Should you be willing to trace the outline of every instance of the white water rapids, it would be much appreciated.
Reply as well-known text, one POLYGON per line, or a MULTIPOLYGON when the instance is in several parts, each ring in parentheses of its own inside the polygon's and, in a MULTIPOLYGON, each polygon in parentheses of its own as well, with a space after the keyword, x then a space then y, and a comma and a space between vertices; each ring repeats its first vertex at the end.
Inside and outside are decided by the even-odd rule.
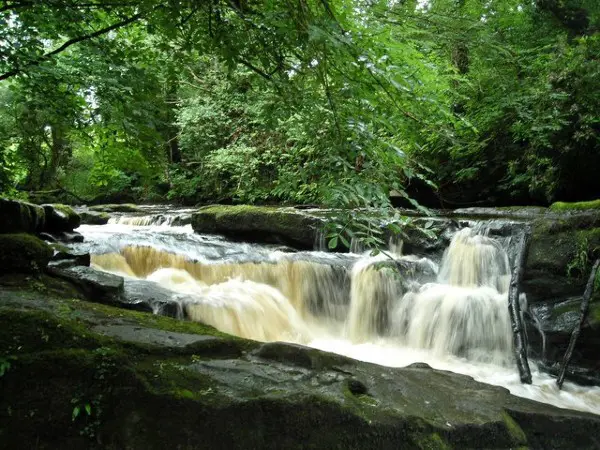
POLYGON ((182 295, 187 316, 232 334, 256 340, 294 342, 385 366, 400 367, 422 361, 435 368, 469 375, 479 381, 505 387, 513 394, 562 407, 600 414, 600 387, 581 387, 568 381, 560 392, 554 379, 532 365, 533 385, 521 385, 512 350, 512 336, 507 304, 507 292, 510 275, 509 259, 506 252, 496 240, 465 227, 455 234, 439 265, 429 259, 406 255, 372 257, 354 254, 344 255, 319 252, 289 252, 274 246, 234 243, 215 236, 194 234, 189 226, 149 226, 126 225, 136 221, 122 220, 103 226, 83 226, 78 229, 84 236, 95 267, 124 276, 153 281, 182 295))

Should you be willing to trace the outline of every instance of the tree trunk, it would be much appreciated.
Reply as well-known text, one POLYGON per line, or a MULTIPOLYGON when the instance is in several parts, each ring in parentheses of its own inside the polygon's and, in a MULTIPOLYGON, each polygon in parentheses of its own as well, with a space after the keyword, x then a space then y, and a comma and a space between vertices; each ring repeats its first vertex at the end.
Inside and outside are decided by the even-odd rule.
POLYGON ((65 127, 61 124, 55 124, 51 126, 51 140, 50 145, 51 155, 47 171, 46 172, 44 182, 45 186, 51 187, 55 186, 56 182, 57 170, 70 158, 71 149, 66 134, 65 127))

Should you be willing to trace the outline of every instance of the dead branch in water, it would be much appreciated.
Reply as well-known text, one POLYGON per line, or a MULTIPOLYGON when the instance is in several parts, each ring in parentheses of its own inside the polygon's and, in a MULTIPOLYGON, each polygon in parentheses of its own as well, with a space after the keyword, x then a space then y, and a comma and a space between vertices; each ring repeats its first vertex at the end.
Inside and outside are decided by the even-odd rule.
POLYGON ((572 358, 574 349, 582 327, 588 315, 589 309, 589 305, 594 289, 596 274, 600 265, 600 259, 597 259, 593 266, 583 295, 580 312, 580 319, 578 324, 574 329, 571 335, 568 347, 565 353, 557 381, 557 385, 561 390, 565 377, 567 368, 572 358))
POLYGON ((519 299, 519 289, 526 261, 527 253, 531 236, 531 232, 528 228, 524 232, 521 238, 521 244, 518 256, 517 256, 511 279, 508 293, 509 313, 512 327, 515 356, 520 375, 521 383, 531 384, 532 378, 527 357, 527 353, 526 342, 524 338, 519 299))

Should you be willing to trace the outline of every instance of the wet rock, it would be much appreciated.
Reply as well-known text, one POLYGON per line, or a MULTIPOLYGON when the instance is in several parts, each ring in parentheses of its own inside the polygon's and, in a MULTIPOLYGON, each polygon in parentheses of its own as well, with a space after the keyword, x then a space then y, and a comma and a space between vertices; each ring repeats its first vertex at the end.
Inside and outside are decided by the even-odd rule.
POLYGON ((322 219, 314 215, 291 208, 262 207, 242 205, 227 206, 223 205, 215 205, 202 208, 192 215, 192 226, 195 232, 200 233, 222 234, 234 239, 255 242, 277 243, 286 244, 299 248, 312 249, 316 240, 318 229, 322 223, 322 219))
POLYGON ((367 395, 368 393, 368 389, 365 385, 365 384, 358 380, 352 379, 351 379, 347 381, 347 387, 350 393, 354 395, 367 395))
POLYGON ((54 253, 51 259, 53 265, 62 267, 73 266, 90 266, 90 253, 75 250, 71 250, 67 248, 60 248, 63 246, 59 246, 54 248, 54 253))
POLYGON ((562 449, 597 448, 600 416, 561 409, 511 395, 506 389, 476 382, 472 378, 419 365, 407 368, 389 368, 357 361, 308 348, 281 343, 261 344, 230 337, 202 325, 133 312, 72 301, 33 291, 1 291, 4 302, 0 306, 0 352, 10 364, 0 383, 3 448, 56 448, 68 441, 70 449, 107 448, 153 449, 178 448, 246 449, 250 448, 377 449, 515 448, 562 449), (82 411, 88 403, 92 415, 72 415, 75 405, 82 411), (101 419, 93 422, 93 435, 84 432, 97 413, 101 419))
POLYGON ((159 346, 164 350, 169 349, 184 349, 189 346, 192 347, 197 347, 207 343, 214 343, 220 340, 220 338, 213 336, 200 335, 184 333, 180 333, 135 325, 123 324, 110 324, 106 325, 96 325, 92 330, 98 333, 116 338, 122 341, 146 345, 159 346))
POLYGON ((46 204, 41 206, 44 208, 46 219, 44 230, 48 232, 69 232, 80 226, 81 222, 81 218, 70 206, 59 204, 46 204))
POLYGON ((89 209, 90 211, 112 213, 112 212, 135 213, 140 213, 144 211, 134 204, 125 203, 123 204, 106 204, 90 206, 89 209))
POLYGON ((84 241, 83 235, 79 233, 74 231, 70 232, 64 231, 66 232, 57 232, 51 233, 45 232, 39 233, 39 237, 49 242, 56 243, 62 243, 66 244, 73 243, 80 243, 84 241))
MULTIPOLYGON (((549 301, 535 304, 530 307, 527 322, 527 333, 529 340, 529 348, 531 355, 542 362, 542 369, 554 374, 558 373, 570 340, 572 331, 578 326, 580 315, 581 297, 575 297, 556 303, 549 301)), ((600 346, 600 300, 600 295, 596 294, 591 302, 587 321, 585 322, 575 348, 567 376, 568 379, 584 384, 600 384, 600 362, 597 357, 600 346)))
POLYGON ((0 234, 0 273, 38 273, 44 270, 53 254, 52 250, 46 243, 32 235, 24 234, 0 234))
POLYGON ((0 233, 33 233, 44 230, 45 222, 46 219, 44 209, 40 206, 25 202, 5 199, 0 197, 0 233))
POLYGON ((182 318, 185 316, 182 304, 185 299, 184 295, 176 293, 153 282, 144 280, 128 280, 125 281, 124 292, 121 298, 124 306, 130 308, 176 318, 182 318))
POLYGON ((192 223, 192 215, 190 214, 181 214, 183 215, 178 215, 174 217, 171 223, 172 226, 183 226, 188 225, 192 223))
POLYGON ((397 238, 403 241, 402 254, 410 254, 440 258, 444 251, 448 246, 454 233, 459 229, 458 223, 452 219, 415 218, 411 227, 403 227, 404 236, 397 238))
POLYGON ((103 212, 81 211, 80 210, 79 214, 81 218, 81 223, 87 225, 102 225, 107 224, 110 218, 109 214, 103 212))
POLYGON ((121 298, 124 291, 124 279, 119 276, 96 270, 90 267, 83 266, 67 267, 49 267, 48 271, 53 275, 69 281, 80 288, 80 289, 87 299, 97 302, 118 305, 121 303, 121 298))
POLYGON ((495 218, 522 219, 534 219, 544 215, 548 212, 547 208, 534 206, 517 206, 513 207, 477 207, 461 208, 450 211, 448 211, 446 215, 465 217, 480 218, 478 219, 495 218))
POLYGON ((591 258, 595 248, 600 248, 600 215, 584 213, 585 214, 566 216, 560 220, 552 219, 538 219, 532 223, 533 234, 526 265, 523 282, 523 288, 527 295, 530 303, 549 301, 560 302, 569 297, 582 295, 587 277, 585 260, 591 258))

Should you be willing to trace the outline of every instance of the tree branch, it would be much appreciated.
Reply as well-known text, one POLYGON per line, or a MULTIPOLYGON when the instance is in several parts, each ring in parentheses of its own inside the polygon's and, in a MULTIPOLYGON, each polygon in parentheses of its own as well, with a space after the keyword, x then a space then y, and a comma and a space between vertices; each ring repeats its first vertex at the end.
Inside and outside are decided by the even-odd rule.
POLYGON ((124 20, 89 34, 70 39, 63 43, 61 46, 50 52, 45 54, 39 58, 26 64, 20 68, 16 68, 0 75, 0 81, 10 78, 23 72, 24 69, 38 65, 48 60, 52 57, 62 52, 73 45, 77 44, 77 43, 92 39, 108 33, 111 31, 124 27, 138 20, 144 16, 141 12, 124 20))
POLYGON ((236 60, 238 62, 267 80, 272 81, 272 76, 266 73, 262 70, 251 64, 251 63, 244 59, 238 57, 236 60))

